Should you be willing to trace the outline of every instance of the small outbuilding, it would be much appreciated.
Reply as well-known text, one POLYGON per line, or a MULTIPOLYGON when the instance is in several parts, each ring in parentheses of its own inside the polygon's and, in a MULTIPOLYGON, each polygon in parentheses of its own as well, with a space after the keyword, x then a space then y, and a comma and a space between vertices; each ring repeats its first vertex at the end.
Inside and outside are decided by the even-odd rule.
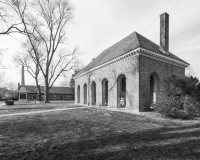
MULTIPOLYGON (((22 101, 29 101, 38 100, 38 90, 36 86, 32 85, 25 85, 24 67, 25 66, 22 66, 22 70, 21 85, 18 82, 18 86, 19 100, 22 101)), ((59 87, 53 86, 49 91, 49 100, 61 100, 59 101, 66 100, 74 100, 74 92, 72 88, 70 87, 59 87)), ((45 88, 44 86, 40 86, 41 92, 42 100, 44 100, 44 94, 45 88)))

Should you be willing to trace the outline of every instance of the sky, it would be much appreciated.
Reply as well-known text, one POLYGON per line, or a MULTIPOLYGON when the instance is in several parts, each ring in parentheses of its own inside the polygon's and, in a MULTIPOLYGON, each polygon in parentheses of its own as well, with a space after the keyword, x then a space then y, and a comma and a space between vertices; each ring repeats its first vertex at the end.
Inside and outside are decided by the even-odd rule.
MULTIPOLYGON (((77 45, 83 54, 81 58, 83 65, 87 65, 92 59, 96 57, 102 52, 109 47, 135 31, 159 45, 160 41, 160 15, 166 11, 169 15, 169 51, 184 60, 190 64, 190 70, 194 76, 200 77, 200 4, 200 0, 83 0, 70 0, 74 8, 74 20, 66 27, 68 48, 72 48, 77 45)), ((21 81, 21 66, 13 66, 12 57, 16 53, 20 54, 20 42, 24 40, 19 35, 15 35, 11 36, 0 36, 0 48, 5 50, 2 61, 4 65, 10 69, 4 70, 6 79, 17 83, 21 81)), ((25 74, 25 84, 35 84, 34 80, 29 75, 27 71, 25 74)), ((60 85, 63 79, 59 79, 54 85, 60 85)))

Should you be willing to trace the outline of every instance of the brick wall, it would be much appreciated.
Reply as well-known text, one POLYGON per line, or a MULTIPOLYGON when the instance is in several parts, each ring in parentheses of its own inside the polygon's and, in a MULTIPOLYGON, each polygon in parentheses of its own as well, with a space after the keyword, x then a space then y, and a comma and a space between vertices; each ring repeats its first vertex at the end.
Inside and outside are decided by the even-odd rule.
POLYGON ((86 74, 75 79, 75 103, 77 103, 77 86, 80 85, 80 103, 83 104, 84 100, 83 87, 86 82, 87 86, 87 99, 90 104, 89 105, 91 104, 91 86, 90 86, 93 81, 95 81, 96 85, 96 103, 97 107, 102 105, 102 82, 105 77, 108 81, 108 107, 114 108, 117 107, 117 79, 120 74, 124 74, 126 78, 126 108, 128 109, 137 110, 138 112, 139 104, 139 75, 138 71, 139 67, 138 62, 138 55, 134 55, 134 56, 124 59, 99 69, 91 72, 90 74, 86 74), (89 79, 90 76, 90 81, 89 79))
POLYGON ((50 93, 49 96, 49 100, 73 100, 74 99, 74 95, 70 94, 56 94, 50 93))
POLYGON ((152 73, 156 73, 158 77, 158 90, 161 83, 162 79, 168 77, 172 75, 183 76, 185 75, 185 69, 165 62, 157 60, 141 55, 136 54, 131 57, 124 59, 107 66, 101 68, 92 72, 79 77, 75 79, 75 103, 77 103, 77 86, 80 85, 80 104, 84 104, 84 96, 83 91, 84 93, 83 87, 86 82, 87 86, 87 104, 91 105, 91 83, 94 81, 96 84, 96 105, 101 107, 102 103, 102 82, 105 77, 108 81, 108 107, 115 108, 117 107, 117 79, 120 74, 124 74, 126 78, 126 108, 131 110, 140 111, 145 111, 149 110, 150 106, 150 76, 152 73), (90 81, 89 79, 90 76, 90 81))
POLYGON ((33 101, 33 96, 37 97, 37 93, 27 93, 27 100, 29 101, 33 101))
POLYGON ((140 84, 139 82, 140 90, 139 89, 140 102, 139 100, 140 110, 138 111, 145 111, 149 110, 150 104, 150 76, 152 73, 156 73, 158 77, 159 87, 161 87, 163 77, 164 78, 166 78, 172 76, 170 75, 184 76, 185 74, 185 69, 174 65, 170 64, 157 60, 147 57, 140 55, 139 60, 139 68, 140 72, 139 76, 140 84))
MULTIPOLYGON (((72 94, 57 94, 49 93, 49 100, 69 100, 74 100, 74 95, 72 94), (54 99, 54 95, 55 95, 55 99, 54 99)), ((37 93, 28 93, 27 96, 27 100, 29 101, 33 101, 33 96, 36 96, 37 98, 37 93)), ((42 95, 44 95, 43 92, 42 95)))

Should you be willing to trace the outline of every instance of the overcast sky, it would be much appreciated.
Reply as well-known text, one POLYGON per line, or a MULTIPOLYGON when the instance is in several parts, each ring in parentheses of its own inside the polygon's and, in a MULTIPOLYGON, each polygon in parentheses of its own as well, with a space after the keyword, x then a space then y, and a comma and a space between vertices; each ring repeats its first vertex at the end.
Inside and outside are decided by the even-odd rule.
MULTIPOLYGON (((86 65, 103 51, 109 47, 135 31, 139 33, 159 45, 160 35, 160 14, 167 12, 169 15, 169 51, 181 58, 190 64, 196 75, 194 76, 200 77, 200 4, 200 0, 125 0, 70 0, 74 7, 74 21, 66 28, 69 47, 78 46, 84 54, 82 58, 84 66, 86 65)), ((4 64, 10 66, 11 69, 4 71, 7 72, 6 77, 9 81, 13 81, 17 83, 21 81, 21 68, 13 67, 11 60, 13 55, 19 50, 21 39, 15 35, 14 38, 7 36, 0 36, 0 48, 7 49, 4 53, 4 58, 3 60, 4 64)), ((35 84, 34 80, 30 78, 27 73, 25 73, 26 79, 26 84, 35 84)))

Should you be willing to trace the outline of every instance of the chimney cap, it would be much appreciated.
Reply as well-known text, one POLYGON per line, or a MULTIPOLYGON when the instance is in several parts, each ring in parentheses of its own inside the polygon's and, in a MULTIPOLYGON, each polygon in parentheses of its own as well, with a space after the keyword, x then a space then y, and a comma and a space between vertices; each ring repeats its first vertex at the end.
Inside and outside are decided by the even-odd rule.
POLYGON ((170 15, 166 12, 165 12, 160 15, 160 16, 164 15, 164 14, 169 16, 170 15))

